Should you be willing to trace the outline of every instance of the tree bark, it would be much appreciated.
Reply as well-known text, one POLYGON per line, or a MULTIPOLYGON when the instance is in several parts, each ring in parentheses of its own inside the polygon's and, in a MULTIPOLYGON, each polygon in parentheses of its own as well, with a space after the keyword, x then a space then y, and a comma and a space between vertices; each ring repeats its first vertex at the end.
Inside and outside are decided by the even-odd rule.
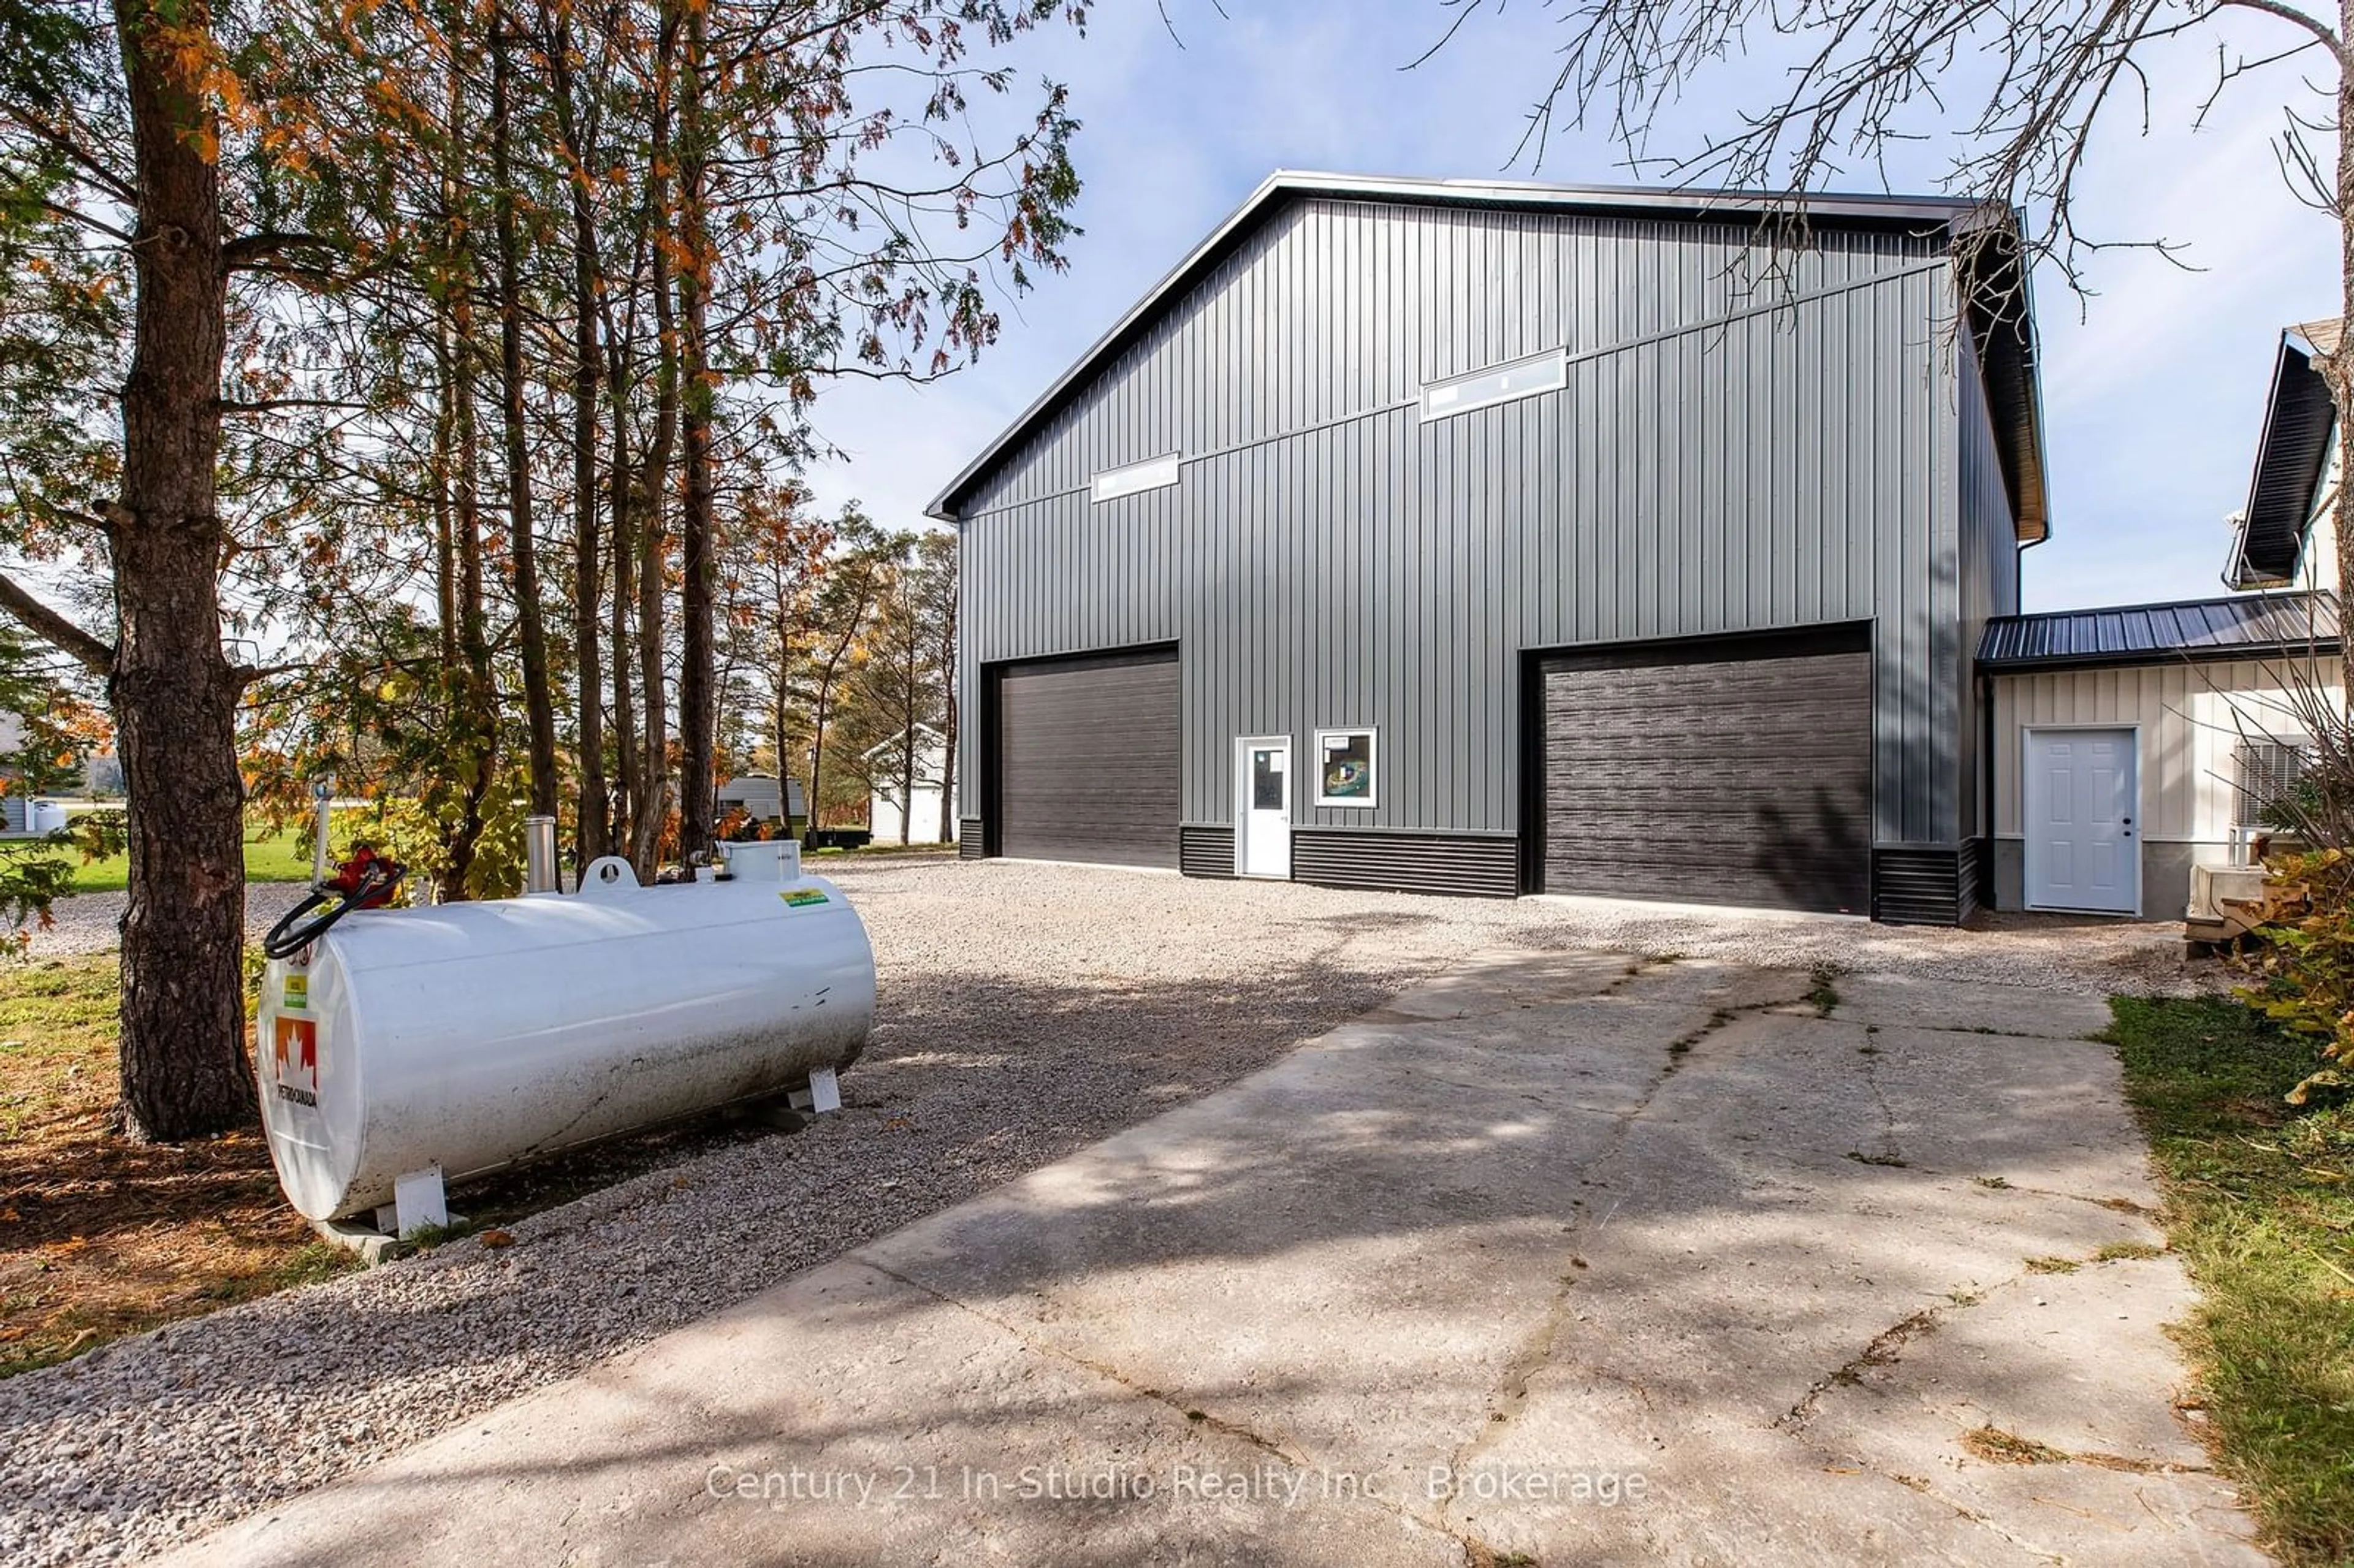
POLYGON ((713 386, 708 372, 705 315, 713 260, 706 227, 706 128, 705 121, 705 7, 690 4, 684 25, 684 47, 680 73, 678 270, 684 494, 681 513, 682 653, 679 694, 681 856, 709 850, 714 840, 716 719, 714 482, 712 464, 713 386))
POLYGON ((604 323, 609 358, 612 427, 610 479, 611 492, 613 587, 610 612, 612 672, 612 710, 619 786, 608 853, 627 853, 632 838, 631 826, 642 792, 631 660, 630 624, 635 599, 636 546, 631 511, 633 503, 628 406, 630 383, 621 335, 610 319, 604 323))
POLYGON ((939 842, 945 844, 955 842, 959 827, 955 789, 958 762, 958 726, 959 701, 952 666, 943 698, 943 724, 944 751, 940 776, 939 842))
POLYGON ((123 430, 122 509, 111 534, 119 636, 109 687, 129 798, 129 899, 122 930, 121 1109, 132 1138, 175 1142, 247 1124, 256 1117, 256 1087, 243 1044, 243 791, 236 748, 237 682, 221 646, 217 575, 224 546, 216 493, 226 312, 216 116, 188 82, 166 27, 210 29, 204 0, 185 0, 163 12, 153 0, 116 0, 114 14, 123 59, 138 192, 133 355, 121 398, 123 430))
MULTIPOLYGON (((2338 95, 2341 132, 2336 174, 2337 217, 2340 225, 2341 267, 2341 314, 2338 341, 2325 366, 2335 402, 2340 475, 2333 507, 2337 539, 2336 588, 2340 618, 2354 612, 2354 344, 2348 341, 2354 333, 2354 61, 2341 57, 2354 43, 2354 0, 2341 0, 2337 37, 2341 53, 2338 95)), ((2354 639, 2346 639, 2341 649, 2341 682, 2346 692, 2354 693, 2354 639)))
POLYGON ((642 795, 636 800, 630 849, 631 862, 642 880, 652 880, 669 807, 668 712, 664 667, 664 597, 668 556, 663 517, 678 424, 680 381, 671 257, 676 236, 672 181, 673 111, 677 32, 675 16, 668 18, 658 41, 648 184, 648 212, 655 231, 650 251, 651 293, 655 318, 657 364, 654 427, 637 484, 638 576, 638 641, 642 725, 642 795))
POLYGON ((576 645, 580 791, 577 838, 582 866, 608 853, 610 803, 605 764, 600 616, 601 567, 598 481, 598 407, 601 347, 599 330, 599 239, 588 164, 590 127, 578 110, 570 64, 571 39, 568 12, 559 12, 547 56, 560 136, 570 164, 566 170, 573 229, 574 355, 572 428, 576 645))
POLYGON ((525 690, 529 756, 529 791, 533 812, 552 817, 559 812, 559 781, 546 638, 537 576, 535 526, 522 343, 521 244, 512 154, 513 67, 512 19, 503 5, 490 17, 493 75, 491 109, 497 301, 501 345, 502 409, 509 514, 509 541, 525 690))
POLYGON ((479 483, 481 473, 474 306, 475 259, 470 229, 461 210, 467 194, 462 163, 468 144, 462 59, 451 58, 447 111, 451 139, 443 182, 445 258, 454 274, 449 295, 452 337, 451 410, 455 452, 452 503, 461 665, 451 715, 461 794, 461 814, 449 844, 446 899, 466 899, 477 847, 484 826, 483 808, 497 758, 496 694, 487 620, 479 483))
POLYGON ((429 462, 435 535, 435 579, 442 688, 446 697, 459 665, 458 620, 455 534, 451 503, 454 466, 454 353, 446 302, 437 302, 434 308, 434 339, 438 401, 432 428, 429 462))

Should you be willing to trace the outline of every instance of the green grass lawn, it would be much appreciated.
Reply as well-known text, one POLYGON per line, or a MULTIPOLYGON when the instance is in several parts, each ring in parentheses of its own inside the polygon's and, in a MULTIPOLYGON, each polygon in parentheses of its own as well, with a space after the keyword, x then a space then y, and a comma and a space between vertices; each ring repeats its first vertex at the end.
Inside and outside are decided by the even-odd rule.
POLYGON ((2275 1554, 2298 1568, 2354 1563, 2354 1105, 2296 1113, 2280 1097, 2317 1064, 2312 1045, 2287 1038, 2251 1009, 2233 1001, 2115 998, 2112 1011, 2129 1096, 2145 1121, 2167 1196, 2167 1231, 2200 1289, 2200 1308, 2178 1334, 2198 1372, 2222 1464, 2244 1487, 2275 1554))
MULTIPOLYGON (((276 835, 260 827, 249 827, 245 843, 246 875, 249 882, 281 883, 306 883, 311 876, 312 847, 309 833, 292 830, 276 835)), ((74 889, 80 893, 123 890, 127 885, 128 856, 113 855, 77 865, 74 889)))

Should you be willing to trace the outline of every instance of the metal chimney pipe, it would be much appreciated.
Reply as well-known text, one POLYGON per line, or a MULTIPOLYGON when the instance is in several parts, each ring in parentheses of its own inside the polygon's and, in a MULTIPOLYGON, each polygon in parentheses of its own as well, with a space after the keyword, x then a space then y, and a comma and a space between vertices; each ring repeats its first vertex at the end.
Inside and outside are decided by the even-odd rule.
POLYGON ((312 882, 314 888, 324 885, 327 877, 330 856, 332 781, 323 779, 315 782, 313 788, 314 820, 314 837, 312 882))
POLYGON ((557 817, 546 815, 533 815, 525 818, 525 894, 560 892, 557 849, 557 817))

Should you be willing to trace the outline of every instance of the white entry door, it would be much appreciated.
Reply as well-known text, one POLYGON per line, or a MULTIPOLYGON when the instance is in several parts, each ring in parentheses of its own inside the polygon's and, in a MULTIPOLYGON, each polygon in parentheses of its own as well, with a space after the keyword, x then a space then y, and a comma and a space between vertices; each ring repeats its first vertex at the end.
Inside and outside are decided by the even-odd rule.
POLYGON ((2137 811, 2137 736, 2131 729, 2031 730, 2026 736, 2025 822, 2025 874, 2027 903, 2033 908, 2132 914, 2139 913, 2139 854, 2135 819, 2137 811))
POLYGON ((1290 876, 1290 828, 1292 792, 1291 742, 1288 736, 1243 737, 1237 744, 1237 777, 1236 871, 1239 875, 1287 879, 1290 876))

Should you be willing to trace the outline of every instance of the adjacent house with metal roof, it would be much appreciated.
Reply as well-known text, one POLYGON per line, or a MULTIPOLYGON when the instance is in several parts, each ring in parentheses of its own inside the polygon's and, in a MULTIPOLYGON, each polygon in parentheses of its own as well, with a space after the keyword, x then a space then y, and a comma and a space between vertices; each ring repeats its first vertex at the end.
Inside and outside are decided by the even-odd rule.
POLYGON ((2336 345, 2337 323, 2312 323, 2283 333, 2247 503, 2236 519, 2224 581, 2257 592, 2206 600, 2010 617, 1988 622, 1977 663, 1992 694, 1997 906, 2181 917, 2202 869, 2244 865, 2270 806, 2295 783, 2317 702, 2341 706, 2341 642, 2333 521, 2337 467, 2334 406, 2313 360, 2336 345))
POLYGON ((962 852, 1460 895, 1584 894, 1732 903, 1953 923, 1986 897, 1995 831, 1976 652, 1986 622, 2018 612, 2018 551, 2049 531, 2032 319, 2011 213, 1941 198, 1808 197, 1799 241, 1761 236, 1780 198, 1746 194, 1277 174, 952 481, 930 509, 961 535, 962 852))

